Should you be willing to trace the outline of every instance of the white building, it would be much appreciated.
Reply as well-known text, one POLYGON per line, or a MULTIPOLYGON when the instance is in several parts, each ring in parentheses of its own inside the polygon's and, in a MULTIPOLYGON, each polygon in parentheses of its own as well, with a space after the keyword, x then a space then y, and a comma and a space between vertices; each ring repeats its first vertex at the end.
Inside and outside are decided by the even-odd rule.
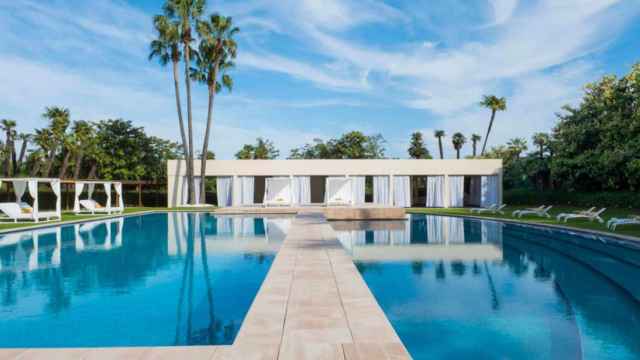
MULTIPOLYGON (((398 207, 443 207, 486 206, 502 202, 502 161, 490 159, 438 160, 409 160, 379 159, 373 160, 207 160, 206 181, 216 181, 217 205, 221 207, 260 206, 279 206, 332 205, 398 207)), ((180 206, 187 203, 186 161, 170 160, 167 165, 168 207, 180 206)), ((194 165, 196 175, 200 174, 200 161, 196 161, 194 165)), ((198 176, 195 181, 198 188, 201 180, 198 176)), ((196 193, 197 203, 204 203, 199 197, 196 193)))

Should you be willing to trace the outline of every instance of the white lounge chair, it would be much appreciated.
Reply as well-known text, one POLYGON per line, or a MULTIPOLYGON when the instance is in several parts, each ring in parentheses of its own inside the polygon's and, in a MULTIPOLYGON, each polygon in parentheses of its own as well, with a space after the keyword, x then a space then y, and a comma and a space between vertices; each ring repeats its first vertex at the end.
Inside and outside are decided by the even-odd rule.
POLYGON ((638 215, 633 215, 628 218, 611 218, 607 223, 607 228, 611 229, 612 231, 616 231, 617 226, 622 225, 640 225, 640 216, 638 215))
POLYGON ((504 204, 503 204, 499 206, 496 204, 494 204, 486 208, 475 208, 471 209, 471 212, 481 214, 479 213, 504 214, 503 209, 508 205, 504 204))
POLYGON ((110 214, 116 211, 110 207, 104 207, 92 199, 86 199, 78 201, 81 206, 81 210, 75 213, 91 213, 89 214, 104 213, 110 214))
POLYGON ((552 207, 551 205, 546 207, 543 205, 537 208, 532 208, 520 210, 517 210, 512 213, 512 216, 520 218, 524 215, 536 215, 540 217, 544 217, 551 218, 549 212, 552 207))
POLYGON ((34 216, 33 209, 27 204, 28 211, 24 211, 20 204, 21 203, 10 202, 5 203, 0 203, 0 212, 6 216, 4 217, 0 217, 0 222, 7 222, 8 219, 12 222, 17 222, 21 220, 37 221, 43 219, 47 221, 58 217, 56 213, 51 211, 44 211, 38 212, 37 218, 34 216))
POLYGON ((602 207, 599 211, 592 210, 593 208, 586 211, 582 211, 574 213, 562 213, 557 216, 557 221, 564 221, 565 223, 570 219, 578 219, 580 218, 587 219, 590 221, 597 220, 601 223, 605 223, 604 222, 600 215, 607 209, 602 207))

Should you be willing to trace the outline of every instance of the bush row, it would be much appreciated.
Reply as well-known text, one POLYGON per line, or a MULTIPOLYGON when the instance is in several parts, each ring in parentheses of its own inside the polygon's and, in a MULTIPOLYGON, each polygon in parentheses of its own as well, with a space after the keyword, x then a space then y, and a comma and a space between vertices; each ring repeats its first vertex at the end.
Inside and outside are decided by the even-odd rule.
POLYGON ((550 191, 541 191, 526 189, 511 189, 504 190, 503 199, 506 204, 531 205, 566 205, 584 207, 598 206, 605 207, 630 208, 640 209, 640 193, 636 192, 573 192, 560 190, 550 191))

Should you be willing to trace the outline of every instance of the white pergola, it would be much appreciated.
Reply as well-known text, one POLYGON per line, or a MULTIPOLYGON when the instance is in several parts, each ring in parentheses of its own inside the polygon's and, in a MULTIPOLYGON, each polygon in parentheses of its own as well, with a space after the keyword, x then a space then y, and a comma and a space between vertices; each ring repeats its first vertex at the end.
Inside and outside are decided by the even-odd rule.
POLYGON ((5 182, 12 184, 16 200, 14 203, 0 203, 0 207, 7 217, 16 223, 19 220, 30 220, 38 223, 42 219, 48 221, 54 219, 61 220, 61 192, 60 179, 54 178, 1 178, 0 185, 5 182), (55 211, 40 211, 38 195, 38 190, 39 184, 49 184, 56 197, 55 207, 55 211), (32 200, 32 205, 21 200, 26 192, 32 200))
POLYGON ((74 213, 78 213, 87 212, 93 214, 97 212, 108 213, 108 214, 120 212, 124 211, 124 205, 122 197, 122 183, 117 181, 95 180, 84 180, 80 181, 75 181, 74 213), (93 199, 93 195, 96 185, 103 185, 106 196, 106 204, 100 208, 95 206, 96 202, 93 199), (116 207, 112 206, 112 199, 111 192, 112 184, 117 196, 116 207), (80 198, 86 185, 88 198, 82 201, 80 198), (88 204, 84 201, 89 200, 95 205, 88 204))

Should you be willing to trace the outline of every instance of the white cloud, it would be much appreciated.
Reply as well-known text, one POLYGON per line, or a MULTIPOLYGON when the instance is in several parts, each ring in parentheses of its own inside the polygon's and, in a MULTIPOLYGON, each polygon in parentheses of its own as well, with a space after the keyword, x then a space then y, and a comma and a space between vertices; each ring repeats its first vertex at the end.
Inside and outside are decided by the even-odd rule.
POLYGON ((500 25, 508 22, 511 18, 518 4, 518 0, 488 0, 493 9, 494 19, 491 25, 500 25))

